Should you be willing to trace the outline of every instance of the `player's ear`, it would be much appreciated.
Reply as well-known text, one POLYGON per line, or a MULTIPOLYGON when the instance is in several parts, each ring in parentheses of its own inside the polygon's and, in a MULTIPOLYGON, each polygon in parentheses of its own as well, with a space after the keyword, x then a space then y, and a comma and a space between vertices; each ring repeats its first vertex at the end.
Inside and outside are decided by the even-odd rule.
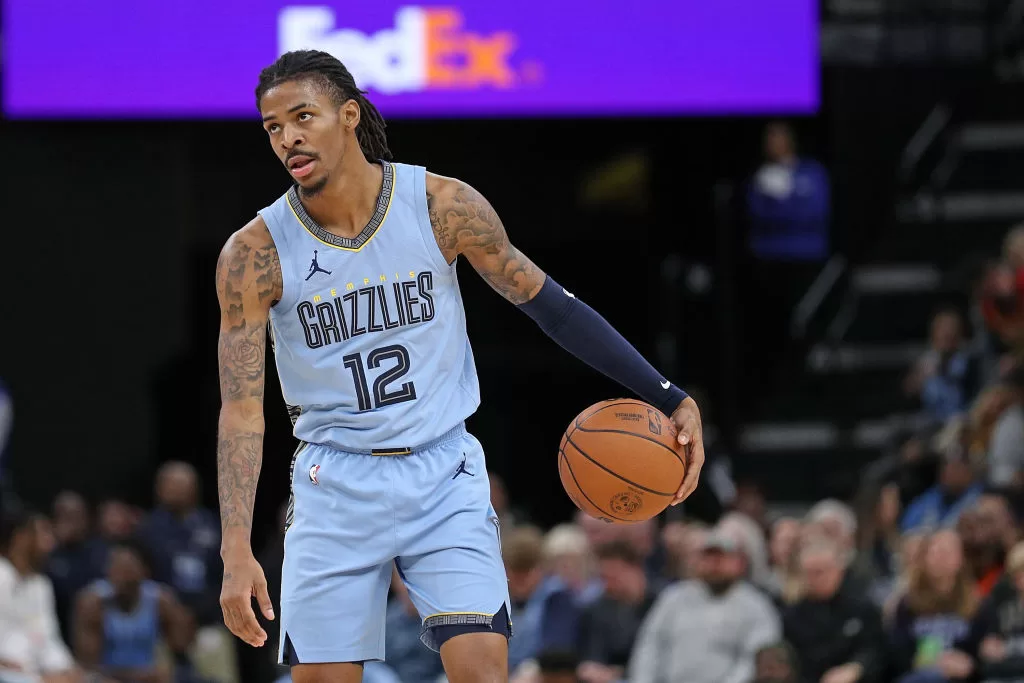
POLYGON ((354 99, 350 99, 342 104, 340 114, 341 119, 346 127, 351 130, 355 129, 361 119, 361 112, 358 104, 354 99))

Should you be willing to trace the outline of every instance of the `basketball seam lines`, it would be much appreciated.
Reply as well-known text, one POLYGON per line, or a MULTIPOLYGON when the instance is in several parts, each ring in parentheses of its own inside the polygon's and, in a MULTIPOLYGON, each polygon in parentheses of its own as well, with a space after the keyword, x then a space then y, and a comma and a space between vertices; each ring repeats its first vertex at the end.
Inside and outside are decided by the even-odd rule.
MULTIPOLYGON (((603 470, 630 485, 656 495, 665 496, 675 496, 675 491, 667 493, 645 487, 634 482, 611 470, 589 456, 577 445, 572 440, 571 435, 567 434, 566 437, 569 444, 573 445, 576 450, 585 458, 603 470)), ((581 427, 576 429, 583 431, 596 431, 594 430, 583 430, 581 427)), ((632 434, 629 432, 622 432, 628 434, 632 434)))
POLYGON ((603 514, 605 514, 618 521, 629 522, 636 521, 618 517, 606 511, 595 503, 585 492, 576 478, 570 463, 563 450, 561 448, 559 451, 560 456, 565 462, 566 467, 577 489, 580 493, 592 506, 603 514))
POLYGON ((589 429, 578 426, 577 430, 592 433, 618 433, 643 439, 655 444, 664 448, 674 455, 685 468, 686 464, 678 452, 657 440, 640 433, 625 430, 611 429, 589 429))

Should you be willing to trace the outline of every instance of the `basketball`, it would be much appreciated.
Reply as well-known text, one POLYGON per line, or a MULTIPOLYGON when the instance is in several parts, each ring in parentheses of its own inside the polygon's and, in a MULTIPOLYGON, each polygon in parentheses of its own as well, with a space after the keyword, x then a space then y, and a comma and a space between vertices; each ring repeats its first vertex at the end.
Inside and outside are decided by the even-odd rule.
POLYGON ((589 407, 577 416, 564 434, 559 448, 558 465, 561 482, 567 493, 579 509, 594 517, 616 523, 640 522, 654 517, 667 507, 682 483, 686 467, 682 449, 677 440, 677 431, 671 420, 655 408, 639 400, 617 399, 601 402, 589 407))

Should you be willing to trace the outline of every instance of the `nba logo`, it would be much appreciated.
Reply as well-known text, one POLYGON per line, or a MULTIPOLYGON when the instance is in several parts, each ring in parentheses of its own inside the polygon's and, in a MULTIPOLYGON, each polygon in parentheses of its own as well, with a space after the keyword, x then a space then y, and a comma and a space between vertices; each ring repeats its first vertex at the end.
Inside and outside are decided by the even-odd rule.
POLYGON ((319 485, 318 476, 320 465, 317 464, 312 466, 309 471, 309 477, 311 481, 314 485, 319 485))

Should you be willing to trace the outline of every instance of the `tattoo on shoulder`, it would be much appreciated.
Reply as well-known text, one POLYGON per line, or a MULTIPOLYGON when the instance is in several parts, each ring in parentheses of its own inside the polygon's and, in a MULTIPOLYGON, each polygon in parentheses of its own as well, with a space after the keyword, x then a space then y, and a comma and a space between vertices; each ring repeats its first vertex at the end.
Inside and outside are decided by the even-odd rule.
POLYGON ((464 183, 458 183, 451 189, 446 188, 443 194, 436 195, 428 192, 427 201, 430 220, 438 245, 450 262, 459 254, 464 254, 474 267, 493 288, 514 304, 524 303, 532 297, 543 283, 544 275, 529 259, 510 244, 506 230, 490 203, 477 191, 464 183))
POLYGON ((261 304, 268 302, 272 305, 281 298, 282 278, 278 254, 272 240, 256 245, 237 239, 221 256, 217 269, 217 279, 223 318, 219 346, 220 370, 222 398, 228 400, 250 397, 262 399, 265 346, 265 313, 261 304))

